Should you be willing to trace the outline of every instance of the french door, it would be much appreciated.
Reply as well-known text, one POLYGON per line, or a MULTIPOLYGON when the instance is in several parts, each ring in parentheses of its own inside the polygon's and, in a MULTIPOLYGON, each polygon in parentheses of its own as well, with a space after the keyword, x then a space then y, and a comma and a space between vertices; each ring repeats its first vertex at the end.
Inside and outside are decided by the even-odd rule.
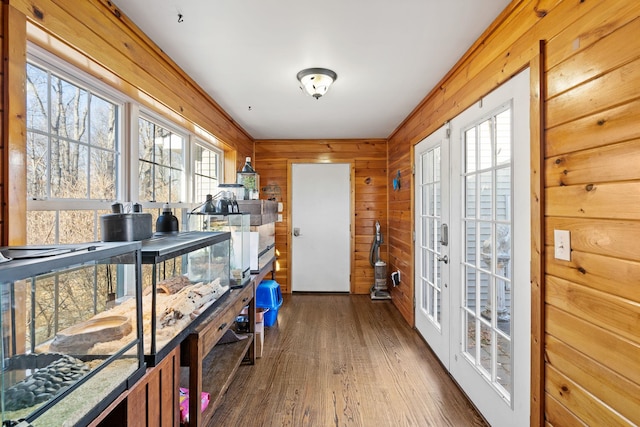
POLYGON ((435 133, 416 146, 415 156, 416 162, 416 327, 475 405, 492 426, 528 425, 530 370, 530 251, 529 170, 529 71, 525 70, 452 120, 446 128, 435 133), (438 136, 439 132, 449 133, 449 138, 438 136))
POLYGON ((450 314, 449 305, 450 293, 448 289, 449 278, 448 259, 449 189, 449 177, 448 173, 449 153, 448 127, 442 127, 417 145, 415 149, 415 164, 416 178, 415 193, 416 219, 415 282, 416 286, 415 293, 416 302, 415 313, 415 322, 417 328, 447 369, 449 368, 449 345, 450 314))

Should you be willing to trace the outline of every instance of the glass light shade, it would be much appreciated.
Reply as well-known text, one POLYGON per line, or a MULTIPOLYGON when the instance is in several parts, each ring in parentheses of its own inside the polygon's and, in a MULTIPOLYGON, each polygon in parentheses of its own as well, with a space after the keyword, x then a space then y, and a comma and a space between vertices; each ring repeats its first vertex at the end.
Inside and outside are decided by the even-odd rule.
POLYGON ((331 70, 320 68, 310 68, 301 71, 296 75, 301 84, 301 89, 310 95, 317 99, 324 95, 328 90, 331 85, 337 78, 337 74, 331 70))

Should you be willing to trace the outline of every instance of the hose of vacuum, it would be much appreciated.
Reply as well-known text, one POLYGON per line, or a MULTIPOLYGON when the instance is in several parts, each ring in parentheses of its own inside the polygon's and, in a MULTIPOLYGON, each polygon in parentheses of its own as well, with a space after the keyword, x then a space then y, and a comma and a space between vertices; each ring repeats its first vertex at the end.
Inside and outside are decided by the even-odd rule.
POLYGON ((379 244, 376 238, 374 238, 374 242, 372 244, 370 251, 370 259, 369 257, 371 267, 375 267, 375 262, 377 261, 375 258, 378 249, 380 245, 379 244))

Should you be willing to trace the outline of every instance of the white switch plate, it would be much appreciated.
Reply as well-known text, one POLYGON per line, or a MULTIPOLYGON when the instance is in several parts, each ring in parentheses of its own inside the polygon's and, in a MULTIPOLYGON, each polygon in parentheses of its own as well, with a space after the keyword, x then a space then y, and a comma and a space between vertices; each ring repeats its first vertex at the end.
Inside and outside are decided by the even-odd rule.
POLYGON ((555 258, 560 260, 571 261, 571 252, 570 231, 566 230, 554 230, 554 254, 555 258))

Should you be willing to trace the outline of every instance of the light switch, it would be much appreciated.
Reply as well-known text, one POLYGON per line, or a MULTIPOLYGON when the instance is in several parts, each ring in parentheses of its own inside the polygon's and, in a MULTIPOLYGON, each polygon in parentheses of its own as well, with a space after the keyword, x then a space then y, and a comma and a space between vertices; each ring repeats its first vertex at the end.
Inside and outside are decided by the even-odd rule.
POLYGON ((570 231, 566 230, 554 230, 554 254, 555 258, 560 260, 571 261, 571 252, 570 231))

